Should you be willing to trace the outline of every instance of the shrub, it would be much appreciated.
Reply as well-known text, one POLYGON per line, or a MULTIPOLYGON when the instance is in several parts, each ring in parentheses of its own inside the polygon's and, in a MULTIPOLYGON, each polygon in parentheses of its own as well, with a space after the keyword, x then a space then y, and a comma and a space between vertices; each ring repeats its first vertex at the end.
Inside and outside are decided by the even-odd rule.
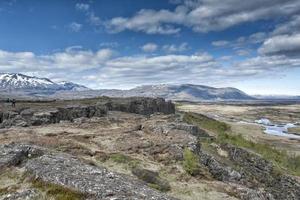
POLYGON ((110 155, 110 160, 116 163, 122 164, 126 164, 127 165, 131 168, 132 168, 138 165, 140 161, 129 156, 123 154, 117 153, 110 155))
POLYGON ((193 176, 195 176, 199 174, 199 161, 198 156, 193 153, 192 151, 187 148, 184 150, 184 154, 183 156, 184 158, 183 163, 183 167, 187 173, 193 176))
POLYGON ((110 158, 113 162, 126 164, 127 163, 131 161, 132 159, 132 158, 123 154, 121 154, 115 153, 117 154, 112 154, 110 157, 110 158))

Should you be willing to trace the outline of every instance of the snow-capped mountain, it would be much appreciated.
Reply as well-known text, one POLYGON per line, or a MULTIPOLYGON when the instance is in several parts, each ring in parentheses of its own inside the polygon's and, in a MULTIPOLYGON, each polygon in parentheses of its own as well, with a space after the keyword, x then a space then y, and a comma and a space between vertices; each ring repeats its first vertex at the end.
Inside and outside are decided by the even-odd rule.
POLYGON ((88 90, 90 89, 86 87, 82 85, 81 85, 71 82, 62 81, 62 82, 57 83, 65 89, 63 90, 74 91, 83 91, 88 90))
POLYGON ((85 89, 85 90, 89 89, 87 87, 70 82, 64 82, 56 83, 46 78, 41 78, 32 76, 28 76, 23 74, 17 73, 0 73, 0 89, 3 90, 7 90, 11 91, 16 90, 20 91, 21 90, 34 92, 32 91, 58 91, 62 90, 73 91, 81 91, 85 89))

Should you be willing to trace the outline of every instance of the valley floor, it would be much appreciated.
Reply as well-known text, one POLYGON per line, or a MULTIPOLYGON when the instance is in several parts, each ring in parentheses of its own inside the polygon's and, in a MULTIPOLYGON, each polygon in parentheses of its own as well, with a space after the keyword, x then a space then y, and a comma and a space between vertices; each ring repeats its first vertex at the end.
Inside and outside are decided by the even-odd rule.
MULTIPOLYGON (((75 118, 72 122, 63 120, 58 123, 24 127, 13 126, 0 129, 0 200, 28 199, 56 199, 60 200, 73 199, 97 199, 90 196, 107 194, 102 199, 171 199, 198 200, 275 199, 280 199, 284 196, 292 200, 299 198, 299 167, 296 163, 296 169, 289 169, 287 173, 282 169, 263 159, 249 148, 249 152, 225 139, 221 142, 221 134, 227 134, 227 125, 211 119, 180 112, 166 115, 157 113, 150 115, 144 115, 113 110, 109 110, 106 115, 88 118, 84 117, 75 118), (28 150, 21 158, 17 158, 24 148, 28 150), (200 123, 205 122, 214 123, 213 128, 200 123), (98 178, 112 185, 103 185, 103 182, 96 182, 98 178), (132 197, 124 196, 120 195, 133 195, 132 197), (96 193, 103 190, 101 194, 96 193)), ((250 108, 227 108, 199 105, 179 105, 178 110, 219 116, 231 125, 231 131, 257 141, 270 142, 293 152, 299 152, 299 142, 280 139, 264 135, 258 127, 244 127, 236 124, 230 116, 249 116, 244 111, 250 108)), ((102 100, 96 99, 88 100, 39 103, 19 103, 15 109, 3 106, 1 111, 10 111, 34 109, 44 113, 58 106, 77 105, 81 107, 94 104, 102 100)))
MULTIPOLYGON (((238 104, 240 105, 211 103, 210 104, 204 103, 180 103, 177 107, 179 111, 189 112, 193 112, 202 114, 227 123, 231 125, 233 135, 234 134, 240 134, 244 137, 253 141, 258 142, 265 143, 273 146, 280 149, 287 151, 292 154, 300 155, 300 140, 294 139, 290 139, 285 137, 270 135, 264 133, 264 129, 261 125, 253 123, 257 120, 264 118, 269 119, 271 122, 279 124, 291 123, 296 124, 300 123, 300 104, 279 105, 273 104, 275 105, 248 105, 238 104)), ((297 133, 299 128, 291 128, 292 133, 297 133)))

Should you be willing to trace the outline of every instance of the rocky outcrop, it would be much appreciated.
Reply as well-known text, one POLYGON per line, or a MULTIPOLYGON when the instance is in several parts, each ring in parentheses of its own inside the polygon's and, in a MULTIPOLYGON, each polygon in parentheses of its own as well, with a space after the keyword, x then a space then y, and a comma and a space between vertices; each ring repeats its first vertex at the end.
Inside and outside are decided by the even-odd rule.
POLYGON ((282 199, 297 200, 300 196, 300 184, 298 180, 287 175, 276 172, 275 168, 272 163, 266 160, 260 156, 245 149, 228 144, 223 144, 220 148, 226 152, 227 157, 221 160, 202 149, 199 144, 193 151, 199 155, 201 164, 207 167, 209 171, 215 179, 235 183, 248 187, 248 189, 239 192, 242 199, 247 199, 269 200, 276 199, 280 200, 282 199), (262 187, 264 191, 260 191, 262 187), (234 165, 234 168, 230 167, 234 165), (229 161, 225 160, 229 159, 229 161))
POLYGON ((38 199, 42 199, 41 195, 39 194, 37 190, 33 189, 27 189, 20 191, 16 191, 16 192, 5 195, 4 196, 2 199, 0 196, 0 200, 27 200, 38 199))
POLYGON ((78 118, 82 118, 101 117, 106 115, 108 110, 113 111, 119 111, 144 115, 149 115, 157 112, 167 114, 171 114, 175 113, 175 105, 169 101, 167 102, 163 99, 159 98, 155 99, 151 98, 125 98, 123 99, 109 99, 108 101, 100 102, 94 105, 82 106, 82 105, 63 107, 43 109, 42 110, 24 109, 17 111, 0 112, 0 128, 15 126, 23 127, 57 123, 61 121, 72 121, 78 118))
POLYGON ((142 125, 142 129, 143 129, 148 132, 158 134, 172 134, 172 132, 177 131, 177 132, 180 131, 184 134, 190 134, 199 138, 204 137, 209 137, 208 133, 204 130, 201 129, 196 126, 181 122, 175 122, 177 123, 172 122, 168 123, 169 122, 165 122, 161 123, 159 122, 157 123, 146 123, 142 125))
MULTIPOLYGON (((54 152, 35 146, 14 144, 0 146, 0 170, 5 167, 16 166, 22 162, 25 166, 26 173, 34 180, 38 180, 47 184, 52 184, 66 188, 83 194, 89 197, 88 200, 97 199, 107 200, 116 199, 138 200, 143 199, 148 200, 169 200, 174 199, 162 193, 150 188, 142 182, 126 176, 112 172, 103 167, 89 165, 82 162, 76 158, 67 154, 54 152)), ((17 199, 37 194, 32 190, 27 190, 22 193, 15 193, 5 197, 4 199, 17 199), (14 196, 17 198, 9 198, 14 196)))
POLYGON ((272 194, 275 199, 283 199, 296 200, 300 198, 300 182, 294 178, 290 176, 276 172, 275 168, 272 163, 266 160, 260 156, 256 154, 250 152, 242 148, 240 148, 227 144, 226 144, 221 147, 228 152, 229 158, 235 165, 239 167, 240 171, 244 174, 245 181, 252 183, 252 187, 262 186, 267 189, 265 190, 272 194))
POLYGON ((75 158, 64 154, 59 154, 53 155, 47 154, 40 157, 28 161, 25 167, 28 172, 35 178, 43 182, 59 185, 70 189, 94 197, 91 199, 129 199, 136 200, 140 199, 167 200, 171 198, 152 189, 140 182, 109 171, 105 168, 92 166, 82 163, 75 158))
POLYGON ((239 172, 235 170, 230 167, 223 164, 218 161, 212 156, 200 149, 200 150, 197 151, 198 156, 199 154, 201 164, 207 167, 209 171, 216 180, 223 181, 238 182, 241 180, 242 176, 239 172))
POLYGON ((149 98, 135 97, 137 98, 132 98, 116 99, 112 100, 105 104, 108 108, 110 110, 126 112, 140 114, 145 115, 149 115, 155 113, 171 114, 175 113, 175 106, 171 101, 167 101, 167 103, 164 99, 160 98, 149 98))
POLYGON ((4 145, 0 146, 0 170, 7 167, 14 166, 15 166, 19 164, 24 160, 28 158, 30 158, 42 155, 43 153, 43 151, 41 149, 34 146, 22 145, 17 145, 12 144, 8 145, 4 145))
POLYGON ((100 117, 105 116, 107 112, 107 107, 100 105, 94 105, 90 106, 73 106, 56 108, 48 110, 42 111, 37 111, 30 109, 26 109, 19 112, 21 113, 14 112, 2 113, 2 122, 0 125, 3 129, 4 127, 19 126, 23 127, 30 126, 34 126, 46 124, 58 123, 63 120, 73 121, 74 119, 82 117, 90 118, 93 117, 100 117))

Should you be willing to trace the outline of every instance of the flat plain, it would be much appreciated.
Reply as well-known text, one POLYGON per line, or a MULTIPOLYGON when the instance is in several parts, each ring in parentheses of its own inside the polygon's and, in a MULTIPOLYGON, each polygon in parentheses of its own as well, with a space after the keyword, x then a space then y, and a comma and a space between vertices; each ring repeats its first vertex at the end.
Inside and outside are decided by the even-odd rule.
MULTIPOLYGON (((300 140, 291 139, 284 137, 265 134, 263 127, 259 125, 254 123, 254 121, 259 119, 264 118, 268 119, 274 123, 281 124, 290 123, 299 124, 300 120, 300 104, 269 104, 265 105, 260 104, 241 104, 243 103, 236 104, 214 103, 197 103, 181 102, 177 104, 177 109, 181 111, 188 112, 193 112, 205 115, 224 122, 230 124, 233 134, 240 134, 244 137, 253 141, 258 142, 266 143, 272 145, 277 148, 285 150, 292 154, 294 153, 298 155, 300 154, 300 140)), ((290 129, 288 130, 292 133, 296 133, 299 132, 299 127, 290 129)))

